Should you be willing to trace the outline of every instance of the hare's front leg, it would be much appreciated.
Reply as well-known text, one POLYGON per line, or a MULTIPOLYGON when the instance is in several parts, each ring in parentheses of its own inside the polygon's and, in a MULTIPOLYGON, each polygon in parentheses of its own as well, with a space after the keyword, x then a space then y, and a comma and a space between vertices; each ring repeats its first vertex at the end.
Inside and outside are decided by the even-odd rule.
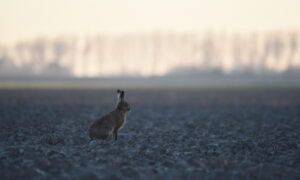
POLYGON ((115 128, 113 131, 113 136, 114 140, 117 140, 117 134, 118 128, 115 128))

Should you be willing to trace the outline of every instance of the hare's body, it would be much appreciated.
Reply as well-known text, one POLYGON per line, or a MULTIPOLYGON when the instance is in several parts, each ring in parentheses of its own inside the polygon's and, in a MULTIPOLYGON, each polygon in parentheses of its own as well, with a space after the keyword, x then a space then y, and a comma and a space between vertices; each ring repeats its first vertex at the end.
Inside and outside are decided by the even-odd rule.
POLYGON ((118 94, 122 93, 118 96, 119 98, 116 109, 108 114, 97 120, 92 124, 89 130, 89 135, 91 139, 95 139, 104 140, 110 135, 112 135, 115 140, 117 140, 117 131, 124 126, 124 125, 126 121, 126 112, 130 110, 129 104, 128 103, 124 101, 124 92, 118 90, 118 94))
POLYGON ((125 121, 125 114, 121 112, 117 112, 117 110, 115 110, 94 122, 90 128, 90 138, 93 139, 106 139, 109 135, 113 135, 115 129, 117 130, 121 128, 124 125, 125 121))

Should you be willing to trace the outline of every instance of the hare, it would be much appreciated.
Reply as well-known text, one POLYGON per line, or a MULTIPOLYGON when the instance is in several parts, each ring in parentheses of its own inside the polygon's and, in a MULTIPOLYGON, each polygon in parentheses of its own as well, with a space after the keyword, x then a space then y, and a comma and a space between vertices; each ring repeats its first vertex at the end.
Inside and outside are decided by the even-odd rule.
POLYGON ((89 135, 91 139, 92 140, 96 139, 97 140, 105 140, 110 135, 112 135, 113 139, 117 141, 117 136, 118 130, 122 128, 124 125, 126 121, 126 112, 130 111, 130 106, 124 99, 124 91, 122 91, 118 89, 117 91, 118 99, 116 107, 116 109, 111 112, 110 113, 95 121, 90 127, 89 131, 89 135))

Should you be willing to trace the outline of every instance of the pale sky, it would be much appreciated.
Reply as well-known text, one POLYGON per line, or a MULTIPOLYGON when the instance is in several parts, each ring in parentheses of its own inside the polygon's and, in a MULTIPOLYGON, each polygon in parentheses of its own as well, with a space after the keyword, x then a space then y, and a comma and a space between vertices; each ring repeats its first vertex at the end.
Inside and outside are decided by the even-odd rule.
POLYGON ((116 33, 137 32, 161 30, 164 31, 179 31, 224 30, 236 32, 253 31, 294 30, 300 30, 300 0, 0 0, 0 43, 10 44, 18 40, 24 40, 44 36, 48 36, 53 37, 61 35, 84 35, 100 33, 116 33))

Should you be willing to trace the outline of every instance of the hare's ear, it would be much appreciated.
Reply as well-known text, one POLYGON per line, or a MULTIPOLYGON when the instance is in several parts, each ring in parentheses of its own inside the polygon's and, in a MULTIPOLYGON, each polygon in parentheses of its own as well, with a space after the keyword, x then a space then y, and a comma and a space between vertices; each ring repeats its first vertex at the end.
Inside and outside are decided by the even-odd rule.
POLYGON ((119 88, 117 91, 117 99, 118 97, 117 103, 119 103, 121 99, 121 96, 122 92, 119 88))
POLYGON ((121 100, 124 100, 124 91, 121 91, 120 96, 121 100))

